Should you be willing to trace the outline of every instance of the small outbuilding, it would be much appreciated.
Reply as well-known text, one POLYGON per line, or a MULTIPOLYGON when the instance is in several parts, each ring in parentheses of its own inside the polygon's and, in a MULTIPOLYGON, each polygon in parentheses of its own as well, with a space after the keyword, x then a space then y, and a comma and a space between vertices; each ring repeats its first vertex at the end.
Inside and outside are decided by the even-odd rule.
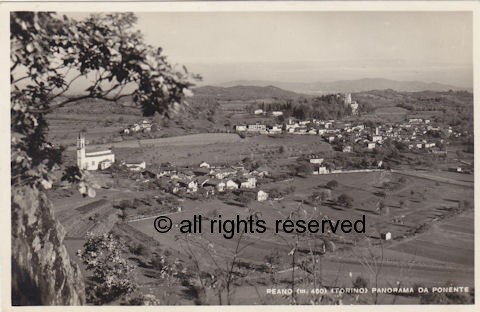
POLYGON ((268 193, 265 192, 261 190, 257 192, 257 201, 261 202, 262 201, 266 201, 268 198, 268 193))
POLYGON ((392 235, 391 232, 384 232, 386 233, 381 233, 381 239, 384 240, 390 240, 392 239, 392 235))

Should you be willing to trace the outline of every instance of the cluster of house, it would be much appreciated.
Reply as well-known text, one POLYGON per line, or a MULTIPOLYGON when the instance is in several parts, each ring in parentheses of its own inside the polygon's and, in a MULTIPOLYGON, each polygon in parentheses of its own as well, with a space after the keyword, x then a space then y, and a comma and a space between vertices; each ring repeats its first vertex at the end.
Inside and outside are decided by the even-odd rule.
POLYGON ((264 124, 263 124, 255 123, 257 124, 241 125, 236 125, 235 127, 235 131, 240 132, 256 133, 263 134, 281 134, 283 131, 283 127, 282 125, 278 125, 268 126, 264 124))
POLYGON ((379 126, 374 129, 366 127, 361 124, 355 126, 345 123, 341 126, 324 132, 323 136, 326 142, 340 144, 343 152, 353 152, 353 145, 358 144, 370 150, 374 149, 388 139, 394 141, 403 143, 411 150, 426 150, 438 154, 446 154, 446 151, 440 147, 444 142, 443 136, 450 136, 453 132, 451 126, 444 129, 438 126, 435 126, 427 119, 414 118, 402 123, 384 124, 379 126))
POLYGON ((319 135, 323 135, 327 133, 334 133, 334 131, 331 131, 335 122, 334 120, 319 120, 315 119, 302 121, 296 121, 290 117, 285 126, 286 132, 293 134, 300 134, 319 135))
POLYGON ((150 132, 152 128, 152 122, 148 120, 144 120, 138 123, 134 123, 133 125, 130 125, 126 128, 122 130, 122 134, 127 135, 135 133, 142 132, 147 133, 145 132, 150 132))
MULTIPOLYGON (((328 132, 328 129, 332 128, 335 121, 331 120, 326 121, 313 119, 314 120, 298 121, 294 120, 293 118, 289 118, 286 124, 282 125, 278 124, 272 126, 268 126, 264 124, 254 123, 256 124, 240 125, 235 125, 235 131, 240 132, 246 132, 264 134, 280 134, 284 132, 284 131, 291 134, 297 134, 322 135, 328 132)), ((330 132, 334 134, 334 131, 330 132)))
POLYGON ((240 190, 251 192, 256 192, 255 196, 258 201, 264 201, 268 199, 268 193, 262 190, 257 190, 257 179, 270 175, 267 170, 258 169, 251 171, 247 170, 242 166, 233 166, 229 167, 217 166, 213 166, 203 161, 198 167, 194 169, 173 167, 163 167, 155 174, 155 178, 164 184, 170 186, 166 189, 170 189, 173 194, 188 193, 198 193, 207 197, 212 196, 218 193, 224 193, 229 191, 240 190))
POLYGON ((383 143, 387 139, 405 143, 409 149, 424 150, 428 150, 433 153, 442 154, 446 152, 437 146, 438 141, 443 144, 443 139, 434 140, 432 134, 443 132, 448 136, 455 135, 451 127, 443 129, 438 126, 434 126, 429 119, 412 118, 405 122, 389 124, 384 124, 373 129, 366 126, 360 123, 356 124, 348 123, 332 120, 318 120, 314 119, 310 120, 300 121, 289 118, 285 125, 280 125, 268 126, 264 124, 237 125, 234 129, 238 132, 244 132, 266 134, 279 134, 285 132, 292 134, 317 135, 322 137, 328 142, 342 145, 342 151, 348 153, 353 152, 353 144, 359 144, 368 149, 372 150, 383 143))

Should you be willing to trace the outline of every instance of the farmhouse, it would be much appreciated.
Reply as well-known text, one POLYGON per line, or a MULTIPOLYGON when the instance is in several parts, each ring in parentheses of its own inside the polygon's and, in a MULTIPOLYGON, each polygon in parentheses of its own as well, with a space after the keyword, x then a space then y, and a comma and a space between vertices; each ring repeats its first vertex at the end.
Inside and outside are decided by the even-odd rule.
POLYGON ((255 115, 258 115, 263 114, 263 110, 261 109, 256 109, 254 112, 255 115))
POLYGON ((247 126, 247 131, 252 132, 261 132, 266 131, 266 125, 260 124, 252 124, 247 126))
POLYGON ((129 170, 134 171, 141 171, 145 169, 146 169, 146 165, 145 161, 143 161, 139 163, 126 163, 124 164, 129 170))
POLYGON ((192 193, 197 192, 198 188, 198 185, 196 181, 181 180, 177 183, 181 186, 187 188, 187 192, 192 193))
POLYGON ((239 187, 237 183, 230 179, 226 183, 226 188, 227 190, 231 190, 238 189, 239 187))
POLYGON ((210 187, 214 188, 219 192, 224 192, 225 190, 226 185, 223 181, 215 179, 209 179, 202 185, 205 187, 210 187))
POLYGON ((187 186, 190 192, 197 192, 198 188, 198 185, 196 181, 190 181, 187 186))
POLYGON ((245 125, 236 125, 235 128, 236 131, 239 132, 243 132, 247 130, 247 126, 245 125))
POLYGON ((206 197, 209 197, 215 195, 215 188, 212 187, 212 186, 209 186, 205 187, 198 189, 198 193, 206 197))
POLYGON ((422 123, 422 119, 420 118, 410 118, 408 122, 411 123, 422 123))
POLYGON ((265 192, 261 190, 257 192, 257 201, 262 202, 260 201, 264 201, 268 199, 268 193, 265 192))
POLYGON ((243 178, 239 179, 240 184, 240 188, 248 189, 252 189, 256 187, 256 178, 254 177, 250 177, 246 178, 243 178))
POLYGON ((210 168, 210 165, 208 163, 204 162, 203 162, 198 166, 201 168, 208 168, 206 169, 210 168))
POLYGON ((381 233, 381 238, 384 240, 390 240, 392 239, 392 235, 391 232, 384 232, 386 233, 381 233))
POLYGON ((273 134, 277 134, 282 133, 282 126, 280 125, 274 125, 270 130, 269 128, 269 133, 273 134))
POLYGON ((283 114, 283 112, 281 111, 274 111, 273 110, 272 115, 276 117, 284 115, 283 114))
POLYGON ((383 139, 381 135, 373 135, 372 138, 372 142, 377 143, 382 143, 382 139, 383 139))
POLYGON ((323 163, 324 159, 322 158, 312 158, 308 161, 310 161, 310 163, 315 164, 319 164, 323 163))
POLYGON ((236 170, 230 169, 223 169, 225 170, 221 170, 214 172, 214 176, 218 179, 223 179, 229 176, 235 175, 237 172, 236 170))
POLYGON ((226 187, 226 183, 222 181, 220 181, 216 186, 217 191, 222 192, 224 192, 226 187))
POLYGON ((328 167, 322 166, 318 168, 318 174, 325 174, 329 173, 329 170, 326 168, 328 167))
POLYGON ((95 152, 86 153, 85 138, 85 133, 80 131, 77 141, 77 165, 80 169, 87 170, 102 170, 107 168, 111 166, 115 162, 115 158, 114 154, 111 150, 107 150, 95 152))

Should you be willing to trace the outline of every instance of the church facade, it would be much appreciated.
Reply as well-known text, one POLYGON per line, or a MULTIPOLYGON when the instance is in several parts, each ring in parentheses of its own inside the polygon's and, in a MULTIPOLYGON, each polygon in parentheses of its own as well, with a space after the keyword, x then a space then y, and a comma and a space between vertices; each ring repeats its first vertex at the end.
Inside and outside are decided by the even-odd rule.
POLYGON ((115 161, 115 155, 111 150, 107 150, 87 153, 86 151, 85 136, 85 132, 80 132, 77 139, 77 165, 80 169, 87 170, 103 170, 111 166, 115 161))

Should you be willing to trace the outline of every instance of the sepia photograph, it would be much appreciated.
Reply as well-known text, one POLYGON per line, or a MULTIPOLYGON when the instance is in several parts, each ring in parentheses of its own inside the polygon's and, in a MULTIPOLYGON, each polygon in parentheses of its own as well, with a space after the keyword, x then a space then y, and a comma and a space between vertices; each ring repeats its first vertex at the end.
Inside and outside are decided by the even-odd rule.
POLYGON ((9 47, 10 87, 10 201, 11 239, 8 275, 11 306, 86 306, 355 305, 466 305, 475 305, 474 188, 474 10, 329 10, 315 9, 247 10, 125 10, 117 6, 92 12, 93 5, 87 10, 51 9, 9 10, 9 47))

